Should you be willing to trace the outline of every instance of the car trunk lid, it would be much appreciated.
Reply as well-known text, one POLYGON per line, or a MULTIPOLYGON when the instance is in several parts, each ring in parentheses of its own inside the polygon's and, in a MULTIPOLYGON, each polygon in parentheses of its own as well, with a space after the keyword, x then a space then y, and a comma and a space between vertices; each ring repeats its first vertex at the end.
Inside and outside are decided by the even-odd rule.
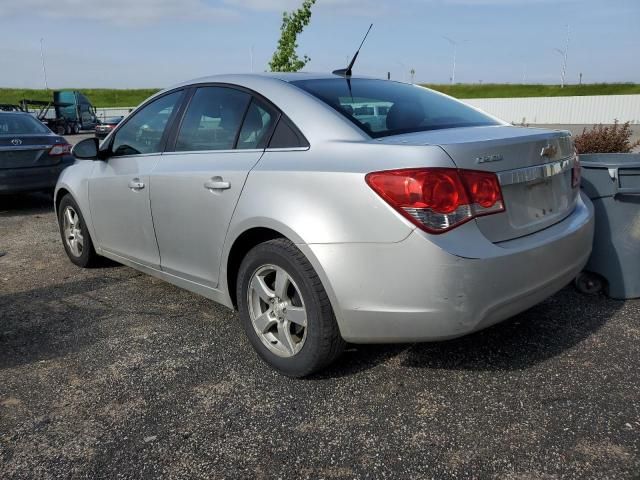
POLYGON ((565 218, 574 210, 578 189, 572 187, 572 169, 575 159, 573 144, 569 132, 506 126, 490 126, 428 131, 383 138, 379 141, 392 144, 438 145, 449 155, 458 168, 485 171, 496 173, 500 181, 506 212, 476 218, 477 226, 489 240, 497 243, 530 234, 548 227, 565 218))
POLYGON ((58 164, 61 160, 59 156, 49 156, 49 151, 53 145, 66 143, 61 138, 45 135, 0 135, 0 169, 8 169, 38 167, 49 166, 58 164))

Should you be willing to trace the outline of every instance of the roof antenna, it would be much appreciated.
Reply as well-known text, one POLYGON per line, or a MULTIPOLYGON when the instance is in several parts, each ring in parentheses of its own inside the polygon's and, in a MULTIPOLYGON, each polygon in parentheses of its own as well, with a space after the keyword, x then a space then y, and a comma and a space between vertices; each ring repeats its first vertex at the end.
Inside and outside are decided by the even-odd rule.
POLYGON ((373 26, 373 23, 372 23, 366 33, 359 47, 348 66, 346 69, 342 69, 334 70, 332 73, 339 76, 348 77, 352 77, 352 68, 355 63, 359 53, 369 33, 373 26))

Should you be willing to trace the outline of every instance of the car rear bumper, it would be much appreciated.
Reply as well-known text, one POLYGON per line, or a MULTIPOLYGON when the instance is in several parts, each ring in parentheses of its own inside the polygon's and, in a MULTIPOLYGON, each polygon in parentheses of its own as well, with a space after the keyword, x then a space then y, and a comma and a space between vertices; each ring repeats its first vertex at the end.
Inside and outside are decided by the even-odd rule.
MULTIPOLYGON (((388 244, 318 244, 301 246, 312 260, 328 288, 342 335, 345 340, 356 343, 409 342, 439 340, 453 338, 482 329, 506 319, 529 308, 555 293, 568 283, 582 270, 590 255, 594 233, 593 207, 587 198, 583 196, 572 214, 561 222, 537 233, 499 244, 486 243, 483 257, 454 255, 435 243, 429 235, 414 230, 403 242, 388 244)), ((471 221, 466 230, 475 229, 475 236, 466 236, 469 242, 478 242, 477 226, 471 221)), ((472 250, 476 253, 481 250, 476 244, 472 250)))
POLYGON ((7 169, 0 169, 0 194, 7 194, 50 189, 53 189, 61 172, 67 167, 73 164, 75 160, 73 156, 63 158, 59 164, 53 166, 7 169))

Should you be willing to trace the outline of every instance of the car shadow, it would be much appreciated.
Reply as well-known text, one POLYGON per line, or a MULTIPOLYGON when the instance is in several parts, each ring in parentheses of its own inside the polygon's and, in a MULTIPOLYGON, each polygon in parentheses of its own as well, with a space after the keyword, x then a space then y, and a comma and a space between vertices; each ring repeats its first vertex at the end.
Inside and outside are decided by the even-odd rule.
POLYGON ((53 197, 52 193, 42 192, 35 192, 33 193, 16 194, 4 195, 0 195, 0 218, 18 216, 49 213, 53 212, 53 197))
POLYGON ((129 280, 129 277, 117 277, 102 276, 94 278, 75 281, 38 288, 16 293, 0 294, 0 370, 64 356, 82 350, 100 338, 100 319, 119 312, 110 304, 104 303, 91 293, 129 280))
POLYGON ((542 303, 506 321, 479 332, 453 340, 429 343, 394 345, 353 345, 332 365, 319 374, 310 378, 318 379, 333 378, 348 376, 386 364, 398 364, 408 368, 488 371, 509 370, 524 370, 562 353, 583 341, 595 333, 622 308, 625 302, 608 299, 604 296, 586 296, 577 292, 571 285, 542 303))

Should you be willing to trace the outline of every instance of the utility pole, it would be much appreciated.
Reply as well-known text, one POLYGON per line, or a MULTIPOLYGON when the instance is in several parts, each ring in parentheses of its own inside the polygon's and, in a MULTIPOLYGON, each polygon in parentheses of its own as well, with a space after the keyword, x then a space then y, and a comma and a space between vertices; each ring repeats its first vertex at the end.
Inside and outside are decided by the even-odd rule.
POLYGON ((457 59, 457 49, 460 43, 464 42, 467 40, 463 40, 460 42, 455 40, 451 38, 446 36, 442 36, 442 39, 443 38, 449 42, 453 47, 453 59, 452 74, 450 78, 451 84, 455 84, 456 61, 457 59))
POLYGON ((43 44, 44 40, 42 37, 40 40, 40 51, 41 55, 42 67, 44 78, 44 82, 45 88, 48 92, 48 86, 45 61, 43 50, 43 44))
POLYGON ((583 74, 581 71, 579 74, 579 83, 580 87, 582 84, 582 80, 583 74))
POLYGON ((455 82, 455 76, 456 64, 457 50, 458 42, 448 37, 444 36, 442 37, 449 42, 453 47, 453 59, 452 74, 450 78, 450 82, 452 86, 455 82))
POLYGON ((416 72, 414 68, 412 68, 410 72, 411 76, 411 83, 414 84, 415 82, 415 76, 416 72))
POLYGON ((567 62, 567 58, 570 38, 569 25, 566 25, 567 30, 566 43, 564 49, 556 48, 555 51, 559 53, 563 58, 561 73, 561 88, 564 88, 565 82, 567 62))
POLYGON ((250 69, 251 73, 254 73, 254 45, 252 44, 250 48, 250 69))

